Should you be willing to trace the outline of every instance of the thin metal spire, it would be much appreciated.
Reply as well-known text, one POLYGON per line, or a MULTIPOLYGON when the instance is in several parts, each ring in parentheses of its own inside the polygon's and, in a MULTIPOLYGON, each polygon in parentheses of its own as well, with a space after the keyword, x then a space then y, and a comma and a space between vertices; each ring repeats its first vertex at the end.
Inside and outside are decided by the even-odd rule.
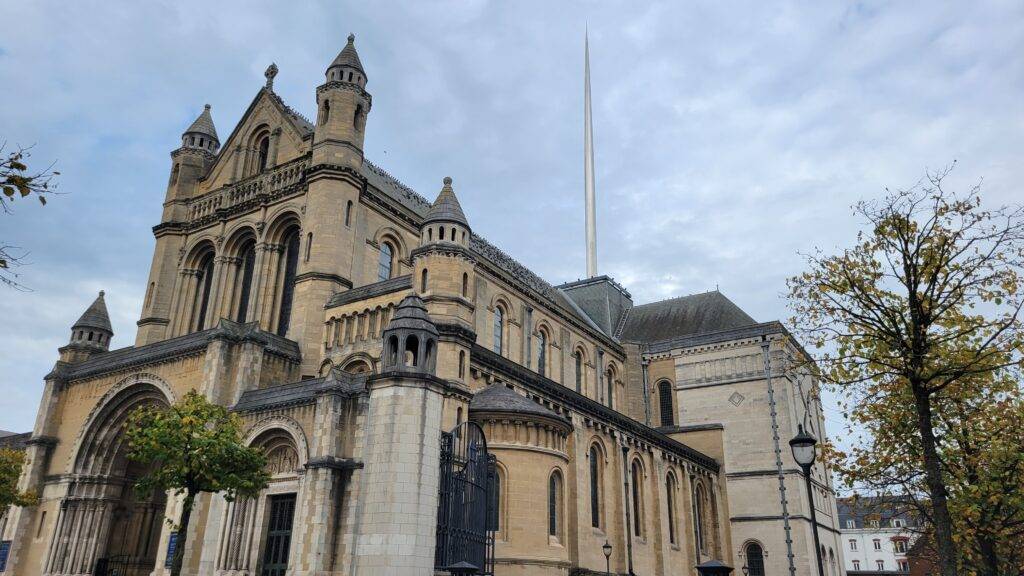
POLYGON ((596 223, 596 205, 593 142, 593 134, 591 104, 590 73, 589 58, 589 32, 588 29, 585 33, 585 128, 584 141, 585 195, 586 225, 587 271, 588 278, 597 276, 596 223))

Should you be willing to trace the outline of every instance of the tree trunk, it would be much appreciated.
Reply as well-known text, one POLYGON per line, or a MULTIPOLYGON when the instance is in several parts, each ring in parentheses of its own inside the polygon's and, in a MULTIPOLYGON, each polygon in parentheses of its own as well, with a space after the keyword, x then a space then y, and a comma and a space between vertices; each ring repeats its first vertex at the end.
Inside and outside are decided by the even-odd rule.
POLYGON ((936 549, 940 571, 943 576, 957 576, 957 550, 952 537, 952 524, 947 501, 947 491, 942 477, 941 464, 934 435, 930 397, 927 391, 913 386, 918 419, 918 427, 922 442, 925 471, 931 506, 936 549))
POLYGON ((984 534, 977 537, 977 544, 980 555, 981 571, 978 573, 984 576, 999 576, 999 560, 994 539, 989 534, 984 534))
POLYGON ((195 497, 195 493, 190 490, 187 492, 183 503, 177 539, 171 569, 171 576, 180 576, 181 572, 190 518, 195 497))

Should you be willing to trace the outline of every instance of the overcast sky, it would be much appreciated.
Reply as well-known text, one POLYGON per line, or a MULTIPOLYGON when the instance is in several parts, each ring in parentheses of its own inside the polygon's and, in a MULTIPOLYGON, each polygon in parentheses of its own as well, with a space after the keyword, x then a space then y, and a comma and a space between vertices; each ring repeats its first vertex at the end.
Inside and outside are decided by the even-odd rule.
MULTIPOLYGON (((639 303, 718 288, 759 321, 786 318, 784 279, 802 270, 797 250, 848 246, 859 228, 848 207, 858 199, 914 184, 926 171, 959 161, 951 183, 961 188, 983 180, 983 197, 992 205, 1021 200, 1024 175, 1024 2, 982 2, 524 2, 89 2, 1 0, 0 8, 0 140, 35 145, 33 165, 57 161, 61 191, 46 207, 21 202, 12 216, 0 215, 0 240, 30 249, 32 265, 20 269, 30 293, 0 288, 0 429, 23 431, 32 427, 43 382, 74 322, 100 289, 106 290, 118 348, 133 343, 170 164, 169 153, 205 103, 210 103, 219 134, 225 139, 263 82, 263 71, 273 61, 281 68, 274 87, 287 103, 311 118, 324 70, 353 31, 373 96, 365 155, 432 200, 449 174, 474 229, 555 284, 584 275, 582 117, 583 35, 589 23, 597 170, 599 269, 623 283, 639 303)), ((833 437, 840 431, 840 414, 826 406, 833 437)))

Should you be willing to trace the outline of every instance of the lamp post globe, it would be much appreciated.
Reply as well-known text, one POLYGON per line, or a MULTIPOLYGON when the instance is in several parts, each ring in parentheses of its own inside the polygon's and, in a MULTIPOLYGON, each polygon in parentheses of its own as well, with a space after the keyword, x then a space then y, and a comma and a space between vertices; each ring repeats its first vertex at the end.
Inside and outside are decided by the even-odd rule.
POLYGON ((610 574, 610 558, 612 551, 612 547, 607 539, 602 548, 602 550, 606 558, 606 574, 610 574))
POLYGON ((815 449, 817 442, 816 438, 805 431, 801 424, 798 428, 798 434, 793 438, 789 442, 795 460, 806 472, 813 464, 816 457, 815 449))
POLYGON ((794 459, 802 468, 804 475, 807 491, 814 544, 819 576, 825 576, 818 529, 811 476, 811 469, 816 457, 815 449, 817 442, 816 438, 804 430, 803 426, 799 424, 797 435, 789 441, 794 459))
POLYGON ((744 576, 748 576, 749 574, 749 568, 745 562, 741 569, 744 576))

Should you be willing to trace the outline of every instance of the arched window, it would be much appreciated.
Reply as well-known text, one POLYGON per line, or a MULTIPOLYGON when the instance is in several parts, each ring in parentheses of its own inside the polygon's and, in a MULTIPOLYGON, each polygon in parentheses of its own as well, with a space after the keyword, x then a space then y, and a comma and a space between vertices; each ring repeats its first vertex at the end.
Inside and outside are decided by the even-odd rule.
POLYGON ((465 376, 465 357, 466 359, 465 351, 460 350, 459 354, 458 377, 462 380, 465 376))
POLYGON ((582 393, 583 375, 583 359, 581 350, 577 350, 574 354, 575 370, 575 384, 577 393, 582 393))
POLYGON ((214 276, 214 255, 212 251, 203 257, 198 268, 197 285, 195 309, 195 321, 193 325, 193 331, 199 331, 204 329, 207 320, 207 316, 210 300, 213 276, 214 276))
POLYGON ((500 470, 496 470, 493 477, 491 509, 491 518, 490 527, 493 531, 497 532, 501 530, 502 505, 502 474, 500 470))
POLYGON ((549 478, 548 495, 548 534, 552 537, 558 538, 561 527, 561 520, 560 515, 562 492, 560 472, 554 471, 549 478))
POLYGON ((244 244, 240 251, 238 305, 236 313, 236 320, 241 323, 246 322, 253 276, 255 259, 255 243, 250 240, 244 244))
POLYGON ((669 533, 669 540, 671 544, 677 544, 676 529, 676 484, 674 476, 671 473, 666 476, 666 494, 667 512, 668 516, 667 520, 669 533))
POLYGON ((748 569, 749 576, 765 576, 764 557, 764 553, 760 544, 752 542, 747 545, 745 551, 745 562, 748 569))
POLYGON ((295 277, 297 269, 299 252, 299 231, 296 227, 287 234, 284 242, 285 248, 283 261, 282 288, 277 329, 276 333, 281 336, 286 336, 289 327, 294 290, 295 277))
POLYGON ((640 483, 642 475, 639 462, 634 460, 631 466, 631 477, 633 524, 634 535, 638 537, 642 536, 642 530, 644 523, 641 514, 643 509, 642 502, 643 495, 640 483))
POLYGON ((547 336, 545 330, 540 330, 538 333, 537 366, 537 372, 542 376, 546 376, 546 369, 547 357, 546 353, 547 349, 547 336))
POLYGON ((464 298, 468 297, 468 273, 463 273, 462 278, 462 289, 461 293, 464 298))
POLYGON ((421 273, 421 279, 420 292, 424 294, 427 290, 428 280, 428 271, 425 267, 421 273))
POLYGON ((607 405, 610 409, 614 407, 615 376, 613 368, 609 366, 605 373, 605 377, 607 388, 607 405))
POLYGON ((444 226, 440 226, 439 229, 439 240, 442 241, 445 239, 445 230, 444 226))
POLYGON ((702 484, 697 484, 694 493, 694 521, 695 541, 699 552, 703 553, 707 551, 705 535, 705 519, 706 515, 705 492, 702 484))
POLYGON ((590 499, 591 521, 592 527, 599 528, 601 524, 600 519, 600 473, 601 469, 600 462, 601 455, 600 451, 596 445, 592 445, 589 452, 590 499))
POLYGON ((180 164, 176 164, 173 166, 170 181, 170 185, 175 185, 177 182, 180 170, 180 164))
POLYGON ((503 350, 504 315, 503 309, 499 306, 495 306, 493 324, 493 348, 495 353, 502 354, 503 350))
POLYGON ((418 338, 414 335, 410 335, 406 337, 405 344, 404 359, 405 357, 404 365, 410 367, 415 367, 419 366, 419 343, 418 338))
POLYGON ((256 173, 261 173, 267 169, 269 158, 269 151, 270 139, 269 135, 265 135, 258 141, 257 148, 257 158, 256 173))
MULTIPOLYGON (((363 109, 360 103, 356 108, 353 115, 353 126, 359 130, 361 116, 363 112, 363 109)), ((351 71, 349 75, 349 80, 351 80, 351 71)))
POLYGON ((313 242, 313 236, 312 232, 307 234, 306 251, 305 249, 304 261, 308 262, 310 258, 311 254, 311 250, 313 242))
POLYGON ((351 226, 351 220, 353 208, 353 201, 348 201, 346 206, 345 217, 345 226, 351 226))
POLYGON ((377 280, 386 280, 391 277, 391 266, 395 259, 395 250, 388 242, 382 242, 380 246, 380 256, 377 261, 377 280))
POLYGON ((661 422, 661 426, 670 426, 674 425, 674 412, 672 402, 672 384, 668 381, 661 381, 658 385, 658 392, 661 422))

